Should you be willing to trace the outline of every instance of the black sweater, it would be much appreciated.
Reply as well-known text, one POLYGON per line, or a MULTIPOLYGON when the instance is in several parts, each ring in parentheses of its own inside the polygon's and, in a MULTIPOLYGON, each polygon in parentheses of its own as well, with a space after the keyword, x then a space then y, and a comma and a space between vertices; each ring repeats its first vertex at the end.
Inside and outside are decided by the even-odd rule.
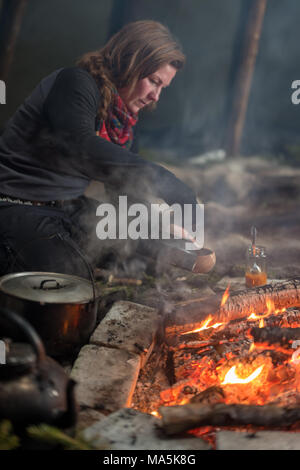
POLYGON ((89 73, 76 67, 57 70, 41 81, 32 93, 18 109, 8 123, 0 140, 0 192, 12 196, 28 199, 44 201, 56 199, 71 199, 82 195, 91 180, 98 180, 113 187, 118 193, 137 192, 144 193, 149 190, 152 194, 165 200, 168 204, 179 203, 196 204, 194 193, 170 172, 160 166, 145 160, 136 154, 97 136, 95 132, 97 125, 97 112, 99 107, 100 95, 96 82, 89 73))

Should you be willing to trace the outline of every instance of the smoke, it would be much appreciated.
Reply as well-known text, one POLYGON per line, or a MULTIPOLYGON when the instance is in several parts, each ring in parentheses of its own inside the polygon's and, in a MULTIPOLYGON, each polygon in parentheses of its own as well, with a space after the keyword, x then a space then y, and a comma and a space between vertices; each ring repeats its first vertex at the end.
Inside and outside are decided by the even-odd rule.
MULTIPOLYGON (((183 159, 194 154, 221 148, 226 131, 231 103, 231 94, 241 52, 241 45, 247 19, 245 14, 253 2, 220 1, 194 3, 183 13, 185 21, 178 25, 177 35, 182 41, 187 57, 187 63, 185 69, 177 75, 159 106, 157 112, 149 117, 145 124, 141 124, 141 145, 156 148, 158 152, 162 149, 172 149, 177 158, 183 159)), ((299 107, 291 103, 291 83, 300 77, 298 58, 299 29, 298 24, 300 5, 296 0, 291 0, 286 4, 277 0, 268 3, 263 23, 262 30, 249 99, 243 135, 241 152, 248 154, 268 152, 283 153, 290 144, 300 145, 300 139, 297 124, 299 120, 299 107)))
POLYGON ((298 169, 276 164, 270 165, 270 160, 257 157, 253 158, 238 158, 200 167, 187 165, 183 168, 178 167, 175 171, 177 176, 182 179, 194 189, 204 206, 204 246, 215 251, 217 260, 215 271, 221 275, 228 274, 238 276, 243 276, 246 262, 246 249, 251 243, 251 226, 255 225, 258 230, 258 244, 265 246, 267 254, 267 262, 270 278, 283 278, 299 275, 300 247, 298 241, 300 230, 300 218, 298 212, 300 194, 299 185, 300 173, 298 169))

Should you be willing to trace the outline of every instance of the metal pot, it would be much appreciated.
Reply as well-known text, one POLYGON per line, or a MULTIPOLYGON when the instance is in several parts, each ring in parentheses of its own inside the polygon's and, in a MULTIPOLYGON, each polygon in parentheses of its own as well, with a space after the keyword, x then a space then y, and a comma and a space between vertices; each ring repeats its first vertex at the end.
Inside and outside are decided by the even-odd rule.
POLYGON ((6 359, 0 367, 0 419, 9 419, 18 427, 25 427, 29 424, 46 423, 65 428, 72 426, 76 423, 78 409, 74 394, 74 388, 75 382, 69 378, 63 368, 53 359, 46 356, 43 343, 32 326, 22 317, 0 306, 0 329, 2 333, 7 334, 7 325, 13 326, 15 337, 17 332, 22 335, 23 343, 13 342, 6 340, 7 345, 6 359))
POLYGON ((95 286, 87 280, 74 276, 56 273, 32 272, 23 272, 6 275, 0 278, 0 306, 7 308, 25 317, 36 330, 43 340, 47 353, 51 356, 64 356, 75 353, 80 346, 86 343, 96 324, 98 300, 95 293, 95 286))

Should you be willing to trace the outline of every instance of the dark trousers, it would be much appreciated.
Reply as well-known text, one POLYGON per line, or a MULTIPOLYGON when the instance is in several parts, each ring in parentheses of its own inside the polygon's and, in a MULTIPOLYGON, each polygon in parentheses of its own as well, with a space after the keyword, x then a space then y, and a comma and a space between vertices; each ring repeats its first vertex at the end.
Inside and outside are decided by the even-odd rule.
POLYGON ((100 241, 96 239, 95 229, 96 225, 96 208, 99 202, 82 197, 65 204, 63 209, 41 206, 34 206, 19 204, 0 204, 0 275, 16 272, 32 271, 55 272, 80 276, 91 280, 93 266, 96 261, 97 249, 91 251, 90 247, 95 247, 100 241))

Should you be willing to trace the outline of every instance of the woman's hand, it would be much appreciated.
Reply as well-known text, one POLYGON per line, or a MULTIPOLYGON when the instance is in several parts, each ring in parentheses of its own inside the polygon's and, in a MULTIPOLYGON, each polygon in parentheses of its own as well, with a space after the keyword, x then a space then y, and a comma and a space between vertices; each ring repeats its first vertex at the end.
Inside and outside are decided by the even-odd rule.
POLYGON ((170 227, 170 232, 175 238, 189 241, 193 243, 197 249, 201 249, 203 247, 199 245, 195 237, 188 232, 184 227, 173 224, 171 224, 170 227))

